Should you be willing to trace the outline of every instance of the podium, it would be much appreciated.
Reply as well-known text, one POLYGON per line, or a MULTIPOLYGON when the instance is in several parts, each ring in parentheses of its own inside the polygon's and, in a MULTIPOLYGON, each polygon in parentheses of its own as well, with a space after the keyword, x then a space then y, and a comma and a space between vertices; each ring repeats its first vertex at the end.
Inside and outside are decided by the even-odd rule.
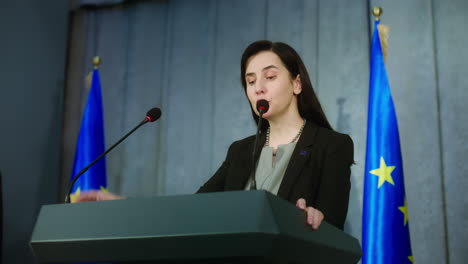
POLYGON ((44 263, 89 262, 137 263, 306 263, 357 263, 361 256, 361 250, 358 240, 325 222, 315 231, 306 225, 306 214, 288 202, 265 191, 234 191, 228 192, 146 198, 131 198, 123 200, 66 204, 45 205, 41 209, 32 234, 30 245, 39 262, 44 263))

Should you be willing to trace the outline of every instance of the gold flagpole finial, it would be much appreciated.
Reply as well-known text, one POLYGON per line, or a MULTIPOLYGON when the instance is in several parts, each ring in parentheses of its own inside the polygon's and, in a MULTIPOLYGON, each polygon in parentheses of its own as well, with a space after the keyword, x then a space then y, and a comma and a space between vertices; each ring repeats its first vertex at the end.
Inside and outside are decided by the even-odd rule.
POLYGON ((97 69, 101 63, 101 58, 99 56, 95 56, 92 61, 94 66, 94 69, 97 69))
POLYGON ((380 19, 381 14, 382 16, 383 11, 381 7, 377 6, 372 9, 372 13, 375 18, 376 21, 379 21, 380 19))

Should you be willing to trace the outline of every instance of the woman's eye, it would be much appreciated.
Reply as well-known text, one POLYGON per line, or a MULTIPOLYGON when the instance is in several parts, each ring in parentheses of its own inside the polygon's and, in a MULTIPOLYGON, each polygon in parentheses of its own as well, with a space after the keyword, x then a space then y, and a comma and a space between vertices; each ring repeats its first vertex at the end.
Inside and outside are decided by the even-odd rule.
POLYGON ((252 85, 256 82, 254 81, 248 81, 249 86, 250 85, 252 85))
POLYGON ((266 79, 271 80, 275 79, 277 77, 275 76, 267 76, 266 79))

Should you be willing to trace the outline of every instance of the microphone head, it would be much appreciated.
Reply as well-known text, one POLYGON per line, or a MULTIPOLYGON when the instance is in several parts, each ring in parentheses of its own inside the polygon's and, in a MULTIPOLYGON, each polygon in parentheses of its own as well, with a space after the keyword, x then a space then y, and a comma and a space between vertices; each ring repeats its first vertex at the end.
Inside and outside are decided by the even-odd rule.
POLYGON ((262 100, 257 101, 256 106, 257 111, 261 114, 266 113, 269 109, 269 104, 267 100, 262 99, 262 100))
POLYGON ((150 122, 153 122, 157 120, 161 117, 161 110, 158 108, 156 107, 149 110, 146 115, 146 119, 150 122))

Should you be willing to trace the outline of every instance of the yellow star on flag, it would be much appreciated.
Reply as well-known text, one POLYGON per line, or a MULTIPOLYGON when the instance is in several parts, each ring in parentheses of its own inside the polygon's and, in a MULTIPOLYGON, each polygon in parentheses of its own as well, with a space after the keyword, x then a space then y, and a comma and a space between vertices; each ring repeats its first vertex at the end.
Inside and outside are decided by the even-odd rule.
POLYGON ((398 208, 404 215, 404 226, 406 226, 408 221, 408 217, 407 202, 405 197, 404 206, 398 207, 398 208))
POLYGON ((408 256, 408 260, 409 259, 411 263, 414 263, 413 256, 408 256))
POLYGON ((383 182, 388 182, 393 185, 394 185, 393 178, 391 177, 391 173, 395 168, 395 166, 387 166, 382 156, 380 159, 380 167, 377 169, 371 170, 370 173, 378 176, 379 178, 378 184, 378 188, 379 188, 385 183, 383 182))
POLYGON ((74 203, 78 197, 79 197, 81 192, 80 187, 78 187, 76 191, 75 192, 75 193, 70 194, 71 203, 74 203))
POLYGON ((100 190, 105 193, 108 193, 109 192, 108 189, 102 186, 100 186, 100 190))

